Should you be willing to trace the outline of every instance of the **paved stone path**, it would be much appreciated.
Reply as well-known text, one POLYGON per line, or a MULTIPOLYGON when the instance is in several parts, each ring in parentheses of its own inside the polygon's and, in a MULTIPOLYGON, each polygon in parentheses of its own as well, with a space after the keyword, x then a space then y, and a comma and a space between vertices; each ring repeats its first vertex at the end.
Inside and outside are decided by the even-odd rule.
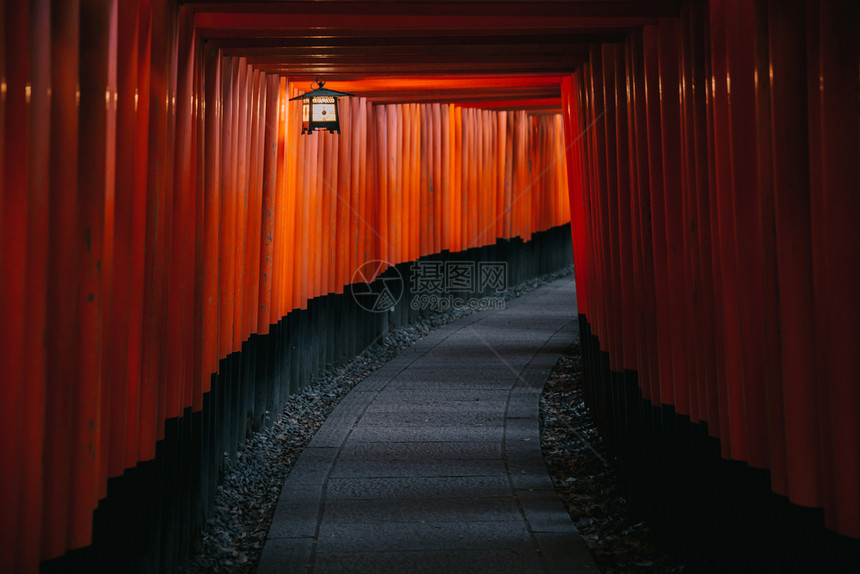
POLYGON ((559 355, 578 336, 573 278, 565 277, 511 301, 504 310, 478 312, 434 331, 358 384, 330 415, 303 452, 284 485, 258 569, 259 574, 300 572, 317 574, 412 573, 565 573, 598 572, 596 567, 553 487, 542 460, 539 439, 539 393, 559 355))

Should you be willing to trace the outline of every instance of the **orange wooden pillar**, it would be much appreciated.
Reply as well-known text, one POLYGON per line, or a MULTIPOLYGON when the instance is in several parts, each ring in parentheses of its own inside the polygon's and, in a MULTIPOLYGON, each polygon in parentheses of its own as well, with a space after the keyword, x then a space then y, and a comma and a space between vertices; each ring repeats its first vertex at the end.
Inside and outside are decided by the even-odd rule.
POLYGON ((769 465, 768 454, 769 448, 766 421, 766 399, 764 386, 759 382, 763 380, 762 357, 763 353, 762 268, 762 226, 757 184, 756 132, 757 128, 755 90, 755 58, 750 56, 756 52, 755 25, 755 10, 752 4, 732 0, 728 5, 731 11, 726 23, 728 65, 731 82, 731 165, 734 194, 734 226, 740 338, 740 380, 729 383, 742 389, 736 406, 744 420, 744 458, 752 467, 765 468, 769 465))
POLYGON ((245 247, 247 239, 247 228, 249 156, 250 141, 249 136, 249 110, 251 98, 250 90, 251 82, 249 75, 252 71, 245 59, 240 57, 238 63, 236 86, 235 127, 234 142, 235 170, 233 174, 233 187, 234 200, 232 246, 233 268, 234 278, 232 284, 233 297, 232 314, 233 329, 230 352, 239 352, 244 339, 246 271, 245 247))
POLYGON ((660 21, 658 29, 658 60, 660 81, 663 88, 660 103, 663 190, 664 228, 666 247, 666 268, 668 275, 668 290, 664 295, 673 302, 666 305, 671 333, 665 343, 671 345, 672 367, 669 377, 673 392, 673 403, 678 413, 690 415, 690 391, 688 375, 687 329, 685 316, 687 311, 685 304, 688 289, 684 258, 684 191, 682 184, 681 124, 679 90, 674 89, 680 82, 678 65, 679 55, 678 24, 675 19, 665 19, 660 21), (666 90, 665 86, 673 86, 672 90, 666 90))
POLYGON ((221 220, 221 165, 222 151, 221 147, 222 125, 225 120, 222 95, 222 60, 220 51, 208 51, 205 61, 205 149, 204 172, 205 185, 203 201, 204 205, 204 251, 204 289, 202 295, 204 300, 203 315, 203 337, 201 344, 204 355, 202 366, 203 392, 209 392, 211 383, 210 374, 217 372, 220 355, 219 340, 219 240, 221 220))
POLYGON ((444 175, 444 145, 442 141, 444 127, 443 123, 442 107, 439 103, 430 104, 428 113, 431 117, 428 121, 431 131, 429 144, 432 148, 433 160, 430 168, 431 178, 428 183, 430 187, 430 202, 429 211, 431 215, 433 224, 433 240, 432 245, 428 246, 431 253, 439 253, 443 248, 444 205, 443 201, 444 175))
POLYGON ((274 254, 273 250, 276 227, 275 201, 278 193, 277 183, 278 151, 278 133, 280 122, 279 81, 276 76, 269 76, 265 79, 266 83, 265 99, 266 97, 264 136, 264 145, 261 151, 262 157, 261 204, 260 218, 259 289, 258 296, 259 310, 257 318, 256 333, 269 334, 269 326, 272 322, 272 306, 274 254))
POLYGON ((275 83, 277 90, 278 121, 275 132, 273 168, 275 173, 274 187, 271 191, 272 218, 271 257, 271 294, 269 318, 269 324, 276 324, 285 313, 284 309, 286 296, 285 292, 284 245, 286 233, 286 178, 285 159, 287 138, 286 133, 288 125, 289 106, 287 102, 289 93, 286 86, 286 79, 282 77, 275 77, 275 83))
POLYGON ((148 4, 141 3, 138 8, 138 56, 136 106, 136 120, 134 150, 133 183, 132 258, 134 265, 131 283, 135 285, 130 304, 132 310, 129 325, 129 346, 128 369, 129 373, 126 427, 125 468, 132 467, 141 457, 141 418, 143 410, 143 398, 146 336, 144 314, 146 307, 144 298, 145 290, 148 170, 149 160, 150 98, 146 97, 150 89, 151 29, 151 11, 148 4))
POLYGON ((667 249, 665 230, 664 186, 663 175, 664 168, 661 154, 662 138, 659 90, 658 45, 658 31, 656 27, 647 27, 643 30, 645 119, 648 137, 647 146, 648 151, 649 195, 651 230, 651 249, 653 265, 654 288, 656 313, 654 317, 657 328, 656 334, 659 388, 652 390, 652 400, 657 404, 673 402, 672 371, 673 352, 670 343, 672 335, 671 331, 670 314, 667 249))
POLYGON ((618 356, 613 352, 616 347, 615 340, 617 333, 613 328, 615 315, 611 287, 613 280, 610 252, 610 239, 609 198, 606 190, 608 181, 606 159, 607 155, 605 119, 607 114, 603 90, 603 68, 602 59, 599 49, 592 52, 590 75, 591 84, 590 89, 593 127, 592 154, 594 184, 593 195, 595 214, 595 230, 597 234, 596 253, 596 261, 600 261, 600 286, 601 313, 595 330, 601 341, 601 349, 615 356, 614 361, 618 361, 618 356))
POLYGON ((651 213, 649 182, 648 144, 647 134, 643 47, 641 32, 636 32, 627 41, 627 85, 630 96, 628 100, 628 134, 630 146, 633 262, 635 289, 634 296, 637 334, 636 357, 639 385, 645 400, 652 400, 652 388, 657 384, 656 361, 655 295, 653 273, 651 213))
MULTIPOLYGON (((250 124, 250 155, 248 185, 248 225, 245 251, 246 267, 245 306, 245 326, 244 333, 245 341, 252 334, 259 332, 258 325, 260 286, 261 279, 260 268, 260 243, 262 223, 263 174, 266 155, 264 151, 268 117, 267 75, 255 69, 253 75, 251 114, 253 114, 250 124)), ((268 323, 268 316, 264 321, 268 323)))
POLYGON ((794 59, 805 59, 803 42, 799 42, 794 34, 805 32, 801 23, 804 10, 801 3, 791 3, 778 9, 787 9, 794 18, 783 21, 783 16, 772 15, 768 24, 773 27, 770 55, 771 117, 775 231, 779 297, 779 319, 788 493, 791 500, 804 505, 818 505, 822 503, 823 478, 820 472, 810 471, 818 464, 821 446, 818 374, 821 367, 815 364, 814 330, 815 307, 809 303, 814 300, 812 245, 810 208, 813 195, 807 183, 810 179, 809 132, 796 133, 797 117, 803 118, 809 108, 805 96, 805 75, 794 59))
POLYGON ((705 11, 701 5, 686 5, 682 17, 681 37, 683 45, 683 94, 686 148, 687 152, 685 185, 689 191, 685 199, 685 218, 695 223, 695 231, 687 230, 686 248, 688 271, 692 282, 694 297, 689 305, 691 312, 687 315, 689 332, 694 335, 695 368, 693 373, 698 385, 698 417, 715 422, 719 417, 714 346, 714 288, 713 269, 710 261, 712 252, 709 195, 709 168, 707 131, 707 57, 707 38, 705 32, 705 11))
POLYGON ((204 386, 208 392, 212 371, 205 371, 206 350, 203 345, 204 337, 204 316, 206 281, 206 233, 205 220, 206 210, 205 195, 206 177, 205 173, 206 151, 206 119, 205 115, 206 87, 205 78, 206 60, 204 44, 198 36, 194 43, 195 61, 193 97, 194 122, 193 147, 195 151, 194 159, 196 172, 195 183, 196 202, 195 209, 195 234, 193 299, 194 315, 191 340, 192 350, 192 358, 190 367, 192 380, 191 401, 192 412, 200 412, 203 408, 204 386))
POLYGON ((639 221, 637 228, 638 237, 635 241, 639 246, 638 255, 641 272, 639 278, 641 335, 643 344, 640 378, 644 398, 655 404, 660 404, 656 293, 654 272, 655 268, 653 246, 652 210, 650 184, 651 186, 648 120, 648 102, 646 98, 645 49, 642 33, 636 32, 632 45, 632 78, 631 87, 634 123, 630 127, 635 130, 636 194, 637 217, 639 221))
POLYGON ((233 325, 232 314, 233 292, 233 248, 234 222, 233 211, 235 202, 233 172, 234 168, 233 153, 235 151, 236 109, 235 85, 238 71, 237 58, 224 58, 221 72, 222 88, 223 115, 221 125, 221 168, 219 242, 219 332, 220 350, 218 354, 219 360, 232 352, 232 333, 233 325))
POLYGON ((179 47, 178 87, 176 97, 176 113, 173 182, 174 191, 170 209, 172 213, 172 225, 169 264, 169 283, 167 301, 167 322, 166 369, 164 374, 167 383, 166 418, 172 418, 180 416, 190 393, 192 381, 193 321, 194 274, 196 190, 195 175, 197 166, 193 141, 194 119, 192 106, 193 99, 194 45, 190 27, 185 27, 187 34, 179 34, 183 39, 179 47))
MULTIPOLYGON (((810 121, 811 153, 820 149, 820 156, 813 158, 811 165, 820 182, 811 207, 812 227, 814 292, 816 313, 815 330, 818 349, 825 365, 820 378, 826 381, 823 391, 824 408, 822 446, 825 457, 822 462, 828 486, 826 498, 827 525, 848 536, 860 538, 860 495, 856 486, 860 481, 860 457, 845 454, 860 452, 860 423, 855 412, 860 399, 856 381, 860 366, 856 350, 860 344, 860 306, 855 295, 860 289, 860 258, 857 248, 860 243, 856 214, 860 212, 860 200, 857 193, 860 182, 860 140, 856 122, 845 122, 844 111, 856 105, 856 96, 860 88, 856 72, 857 56, 860 51, 856 30, 849 23, 860 21, 860 11, 855 3, 826 0, 807 9, 807 51, 812 68, 807 73, 813 116, 810 121)), ((772 5, 771 14, 776 18, 778 6, 772 5)))
MULTIPOLYGON (((377 147, 376 155, 377 163, 376 171, 378 184, 377 191, 379 198, 378 210, 379 216, 378 230, 379 234, 379 248, 378 257, 383 261, 390 261, 389 232, 390 228, 389 209, 389 194, 390 184, 388 172, 389 168, 388 154, 389 134, 387 127, 387 106, 381 105, 374 106, 375 118, 376 143, 377 147)), ((344 256, 339 256, 340 261, 344 256)))
POLYGON ((505 223, 508 210, 507 208, 506 193, 509 190, 506 165, 507 161, 507 153, 508 140, 507 123, 508 111, 501 111, 496 114, 497 123, 496 130, 497 135, 496 162, 496 171, 498 176, 498 180, 496 184, 496 198, 495 196, 496 207, 494 211, 495 225, 493 232, 496 238, 505 238, 505 223))
POLYGON ((586 314, 586 307, 583 296, 586 289, 585 266, 580 240, 582 210, 581 205, 583 175, 580 170, 579 127, 574 80, 574 75, 564 77, 561 84, 562 94, 562 100, 564 148, 564 160, 568 165, 566 186, 570 197, 571 235, 576 287, 577 310, 579 314, 586 314))
MULTIPOLYGON (((300 172, 301 165, 299 161, 299 130, 297 126, 301 126, 301 106, 298 101, 287 104, 290 115, 285 138, 287 142, 284 156, 287 163, 286 174, 286 211, 285 215, 286 229, 286 237, 284 251, 284 279, 286 291, 284 314, 298 307, 301 294, 301 290, 296 279, 298 275, 297 268, 302 254, 297 250, 298 240, 297 214, 298 210, 298 176, 300 172)), ((291 88, 288 83, 287 90, 288 95, 291 88)))
POLYGON ((128 417, 133 403, 136 410, 137 390, 139 386, 139 361, 134 362, 135 373, 131 372, 131 356, 139 354, 139 332, 137 327, 142 319, 142 302, 137 294, 142 292, 141 283, 131 283, 141 277, 143 259, 136 248, 136 243, 143 241, 142 226, 135 226, 136 212, 141 203, 134 195, 135 184, 134 173, 137 119, 135 95, 138 85, 138 6, 136 2, 118 5, 116 161, 114 255, 118 263, 111 278, 113 287, 111 308, 106 326, 104 375, 112 384, 110 400, 105 402, 110 416, 110 428, 106 436, 109 442, 105 472, 111 477, 120 475, 126 467, 127 433, 129 429, 128 417), (136 333, 130 333, 133 325, 136 333))
POLYGON ((328 201, 328 248, 326 258, 326 288, 325 293, 339 293, 341 285, 337 273, 337 259, 339 247, 338 240, 338 184, 339 150, 340 138, 332 136, 327 153, 329 157, 329 172, 328 184, 325 191, 328 201))
POLYGON ((105 101, 116 88, 112 85, 110 55, 111 34, 115 34, 115 7, 82 2, 81 11, 80 123, 89 127, 86 132, 80 131, 78 147, 88 151, 80 157, 78 176, 79 188, 79 254, 78 259, 79 311, 78 366, 81 378, 73 404, 73 433, 75 437, 70 480, 72 485, 70 544, 72 548, 90 544, 92 517, 100 492, 99 470, 102 456, 102 411, 103 389, 101 341, 105 321, 102 314, 109 309, 109 271, 111 267, 113 216, 114 157, 113 124, 115 120, 115 107, 105 101))
MULTIPOLYGON (((21 566, 29 566, 38 561, 40 554, 40 534, 42 527, 42 507, 43 448, 45 433, 46 365, 48 357, 45 347, 48 324, 46 297, 48 290, 47 282, 49 238, 45 232, 49 227, 50 178, 49 172, 50 150, 51 67, 50 58, 50 9, 47 1, 30 3, 29 35, 30 39, 30 59, 29 82, 25 89, 29 116, 25 134, 27 149, 26 235, 16 238, 26 249, 25 283, 26 292, 23 358, 26 374, 21 380, 21 402, 18 406, 23 441, 19 472, 22 480, 20 492, 23 503, 19 508, 18 524, 21 538, 17 552, 21 566)), ((21 56, 17 53, 11 53, 13 59, 21 56)))
MULTIPOLYGON (((78 199, 78 118, 75 92, 78 82, 80 15, 79 4, 65 3, 52 13, 50 65, 52 94, 51 103, 53 118, 51 124, 50 203, 48 207, 51 226, 49 235, 47 309, 53 328, 47 332, 46 344, 51 360, 47 362, 45 418, 53 423, 45 427, 43 462, 41 552, 39 558, 58 557, 65 551, 70 519, 70 484, 65 480, 51 480, 46 477, 68 477, 71 473, 73 438, 68 431, 72 424, 73 411, 68 407, 79 380, 76 347, 68 343, 76 338, 76 306, 67 303, 75 298, 78 253, 76 212, 78 199)), ((7 543, 15 544, 15 534, 6 532, 4 525, 2 561, 11 560, 16 553, 7 543)), ((9 300, 5 293, 2 300, 3 311, 0 315, 0 324, 14 316, 6 311, 9 300)), ((7 509, 0 510, 1 521, 15 518, 15 513, 7 509)), ((16 275, 2 271, 0 275, 0 290, 6 281, 16 275)), ((12 390, 15 378, 8 373, 4 390, 12 390)), ((3 485, 2 498, 15 494, 14 490, 3 485)), ((15 437, 4 428, 2 440, 15 437)), ((1 404, 8 407, 15 404, 4 397, 1 404)), ((15 421, 3 413, 4 422, 15 421)), ((2 249, 10 245, 4 236, 2 249)), ((2 333, 11 333, 4 323, 2 333)), ((15 474, 2 472, 4 479, 15 474)), ((13 468, 6 464, 4 445, 4 468, 13 468)), ((4 182, 4 190, 14 189, 4 182)), ((15 100, 9 98, 6 110, 15 100)), ((6 348, 7 342, 4 336, 2 348, 6 348)), ((9 229, 4 220, 3 229, 9 229)))
MULTIPOLYGON (((761 285, 762 319, 762 354, 759 358, 762 371, 761 385, 766 393, 765 415, 768 438, 768 452, 771 486, 775 493, 786 495, 788 491, 788 480, 786 472, 786 455, 784 413, 779 335, 779 293, 776 248, 776 234, 774 212, 774 194, 772 152, 771 101, 769 81, 756 82, 756 141, 757 179, 756 186, 760 212, 762 250, 761 285)), ((769 36, 771 28, 768 23, 766 3, 760 3, 755 19, 756 28, 755 73, 760 76, 770 69, 769 36)))
POLYGON ((439 209, 441 241, 440 250, 451 250, 451 191, 452 187, 451 174, 453 165, 452 156, 450 105, 439 105, 440 120, 441 170, 440 174, 441 180, 440 198, 441 204, 439 209))
POLYGON ((369 173, 371 168, 368 164, 368 106, 365 98, 357 98, 358 102, 356 118, 358 122, 358 141, 360 142, 358 160, 359 168, 358 172, 359 196, 357 227, 359 251, 358 265, 370 260, 372 234, 369 225, 372 218, 369 209, 369 204, 371 177, 369 173))
POLYGON ((634 371, 638 369, 636 343, 637 324, 635 310, 635 291, 638 285, 633 276, 633 238, 631 216, 630 149, 628 142, 628 108, 626 104, 627 94, 624 51, 617 45, 607 68, 608 73, 614 76, 614 88, 611 92, 615 117, 617 209, 615 217, 617 224, 617 247, 618 268, 620 280, 616 304, 622 310, 619 325, 621 336, 621 354, 619 366, 623 369, 634 371))
POLYGON ((710 4, 711 16, 713 111, 714 163, 716 179, 714 188, 717 207, 717 238, 719 250, 715 272, 720 279, 721 304, 717 315, 721 320, 722 328, 718 331, 722 346, 723 377, 720 381, 721 417, 726 426, 721 434, 724 457, 744 458, 743 414, 740 410, 741 389, 737 386, 742 376, 741 367, 736 254, 732 208, 734 191, 731 179, 731 143, 727 132, 730 121, 727 86, 728 69, 727 61, 725 1, 715 1, 710 4))

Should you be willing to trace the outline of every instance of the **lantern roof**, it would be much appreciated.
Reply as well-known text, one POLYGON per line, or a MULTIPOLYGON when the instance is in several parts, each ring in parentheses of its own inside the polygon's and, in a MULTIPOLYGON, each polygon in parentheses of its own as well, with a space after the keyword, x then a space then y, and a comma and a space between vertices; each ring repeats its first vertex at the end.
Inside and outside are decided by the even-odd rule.
POLYGON ((354 97, 354 94, 332 90, 323 87, 325 83, 325 79, 318 78, 315 83, 319 86, 313 90, 289 99, 290 101, 321 96, 329 96, 337 98, 342 97, 354 97))

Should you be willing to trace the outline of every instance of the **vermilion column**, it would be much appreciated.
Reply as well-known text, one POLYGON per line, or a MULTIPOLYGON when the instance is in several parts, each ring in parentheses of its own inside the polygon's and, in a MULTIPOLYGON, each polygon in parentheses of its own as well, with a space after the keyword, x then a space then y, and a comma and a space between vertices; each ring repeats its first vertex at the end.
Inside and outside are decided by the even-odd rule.
MULTIPOLYGON (((43 477, 69 477, 71 469, 71 459, 74 437, 67 430, 71 428, 73 412, 69 407, 71 399, 79 385, 79 373, 76 367, 78 349, 68 343, 76 338, 76 306, 68 303, 75 299, 78 249, 76 217, 78 197, 78 117, 75 91, 78 84, 80 8, 78 2, 69 2, 53 7, 51 18, 51 114, 50 211, 47 303, 52 325, 46 341, 51 360, 47 362, 47 379, 45 417, 53 423, 46 426, 43 477)), ((68 480, 43 480, 43 503, 41 543, 41 558, 59 557, 66 549, 71 496, 68 480)), ((6 543, 15 543, 15 534, 6 530, 4 520, 15 519, 15 512, 6 507, 6 497, 16 494, 11 486, 4 484, 0 498, 5 502, 0 514, 3 548, 1 561, 5 564, 16 554, 6 543)), ((10 333, 4 321, 14 315, 6 311, 7 295, 4 291, 0 316, 3 334, 10 333)), ((15 275, 0 271, 0 289, 15 275)), ((7 397, 3 397, 0 409, 15 405, 7 397)), ((0 424, 15 421, 4 412, 0 424)), ((2 441, 15 436, 4 428, 2 441)), ((3 445, 4 468, 10 468, 5 457, 8 451, 3 445)), ((7 392, 15 387, 7 383, 0 386, 7 392)), ((1 481, 13 476, 13 472, 4 472, 1 481)), ((3 250, 11 245, 4 239, 3 250)), ((13 189, 4 181, 4 190, 13 189)), ((6 349, 7 341, 3 338, 2 349, 6 349)), ((15 22, 7 13, 7 22, 15 22)), ((9 229, 4 220, 3 229, 9 229)), ((15 381, 13 376, 5 381, 15 381)))
POLYGON ((274 166, 275 174, 274 188, 272 192, 273 198, 273 224, 274 228, 272 239, 272 285, 271 306, 269 318, 270 324, 276 324, 285 313, 284 309, 286 296, 284 253, 284 246, 286 238, 286 181, 285 156, 287 152, 286 147, 286 131, 289 125, 288 118, 289 114, 288 93, 285 78, 275 76, 273 80, 277 92, 278 120, 276 129, 274 166))
POLYGON ((128 411, 126 428, 125 467, 130 467, 143 457, 141 435, 145 425, 141 423, 144 411, 146 354, 145 347, 147 340, 146 323, 144 317, 146 306, 144 295, 147 291, 145 276, 146 264, 147 202, 149 154, 150 98, 146 96, 150 90, 151 54, 151 14, 150 3, 146 0, 141 0, 138 11, 138 85, 136 94, 137 118, 134 154, 132 258, 134 265, 131 283, 135 286, 130 306, 138 311, 130 315, 129 334, 129 370, 128 411))
MULTIPOLYGON (((855 414, 860 397, 857 381, 860 363, 856 350, 860 347, 860 304, 856 295, 860 290, 860 228, 855 219, 860 210, 860 138, 856 121, 845 121, 844 110, 856 109, 858 91, 857 58, 860 48, 856 25, 860 20, 860 10, 855 2, 822 0, 818 20, 820 50, 816 58, 819 74, 809 74, 810 83, 818 88, 812 90, 820 114, 821 162, 821 202, 814 201, 811 209, 814 266, 814 292, 816 304, 816 337, 826 363, 824 375, 828 416, 824 420, 829 431, 832 456, 824 470, 833 468, 832 497, 827 499, 828 525, 849 536, 860 537, 860 495, 856 486, 860 481, 860 458, 846 453, 860 453, 860 422, 855 414)), ((807 22, 810 26, 817 19, 807 16, 807 22)))
POLYGON ((265 138, 267 130, 267 75, 255 70, 253 77, 253 106, 254 114, 251 129, 251 170, 249 180, 248 238, 246 242, 247 276, 245 303, 246 307, 245 324, 246 337, 258 332, 259 299, 261 274, 260 273, 260 244, 262 217, 263 172, 265 160, 265 138))
POLYGON ((204 356, 202 365, 203 392, 209 392, 211 383, 210 373, 217 372, 219 354, 219 239, 221 219, 221 177, 222 173, 220 161, 222 154, 221 143, 224 99, 222 97, 222 59, 219 51, 206 51, 205 68, 205 123, 204 198, 204 237, 205 251, 204 255, 203 326, 203 338, 201 343, 204 356))
POLYGON ((647 127, 648 162, 651 238, 656 316, 657 374, 659 381, 659 388, 652 389, 652 400, 655 404, 674 403, 674 392, 672 384, 673 360, 673 349, 670 342, 672 336, 670 313, 667 249, 665 231, 666 227, 664 201, 664 181, 663 176, 660 83, 658 48, 659 33, 657 27, 647 26, 643 29, 645 122, 647 127))
MULTIPOLYGON (((678 20, 662 19, 658 28, 659 55, 660 107, 663 190, 664 228, 661 232, 665 234, 666 256, 667 290, 657 295, 667 298, 665 308, 668 314, 661 318, 670 321, 670 336, 660 342, 671 346, 672 368, 660 377, 669 376, 673 391, 673 403, 680 414, 690 414, 690 390, 688 384, 687 351, 686 347, 687 335, 685 320, 685 282, 683 226, 683 191, 681 179, 680 117, 678 57, 678 20)), ((659 208, 658 204, 652 204, 652 213, 659 208)))
POLYGON ((15 469, 0 474, 0 485, 3 489, 0 495, 0 533, 3 539, 3 563, 10 570, 17 569, 20 556, 18 550, 24 542, 21 516, 26 511, 29 501, 25 497, 24 449, 31 446, 23 433, 23 403, 25 396, 25 376, 26 282, 26 264, 28 209, 27 205, 30 102, 27 86, 30 80, 28 2, 5 5, 2 82, 5 87, 3 118, 3 158, 0 168, 3 184, 0 196, 0 302, 2 309, 0 316, 1 341, 0 356, 4 366, 4 383, 0 388, 0 453, 3 469, 15 469))
POLYGON ((621 276, 620 293, 620 303, 622 310, 622 346, 623 354, 620 365, 625 369, 635 371, 639 368, 637 361, 637 343, 638 323, 636 316, 636 295, 639 285, 635 279, 633 264, 633 233, 632 209, 634 205, 631 184, 630 151, 628 124, 631 120, 628 113, 628 93, 625 70, 625 51, 619 46, 615 49, 614 67, 615 87, 614 94, 616 118, 617 171, 618 219, 618 257, 621 276))
POLYGON ((196 185, 194 181, 196 166, 193 143, 194 118, 192 109, 194 61, 193 37, 186 16, 182 16, 181 27, 186 33, 180 35, 182 39, 179 46, 178 88, 176 94, 176 113, 173 181, 174 191, 170 209, 172 213, 172 230, 170 247, 169 288, 167 302, 166 382, 168 391, 166 417, 179 417, 190 394, 185 391, 190 388, 193 345, 193 285, 195 238, 196 185))
POLYGON ((221 125, 221 165, 219 257, 219 298, 220 302, 219 319, 220 359, 232 353, 233 327, 233 284, 234 250, 233 239, 235 232, 234 206, 235 202, 234 161, 236 146, 237 109, 236 82, 238 75, 238 62, 236 58, 224 58, 221 77, 222 87, 223 115, 221 125))
POLYGON ((107 473, 111 477, 120 475, 126 467, 127 457, 124 451, 127 446, 128 417, 133 416, 136 422, 139 381, 139 359, 132 360, 132 356, 138 357, 140 352, 139 326, 142 319, 142 284, 132 282, 142 276, 143 258, 136 243, 143 243, 142 226, 136 226, 137 208, 142 211, 140 198, 135 198, 135 160, 137 133, 137 105, 139 45, 138 2, 118 3, 116 163, 114 244, 115 271, 112 277, 113 290, 105 343, 106 349, 105 378, 113 382, 108 409, 110 413, 110 428, 106 437, 109 442, 107 473))
MULTIPOLYGON (((40 554, 40 534, 42 526, 42 506, 43 444, 45 436, 46 364, 50 358, 45 347, 45 339, 50 326, 47 312, 48 274, 50 175, 51 62, 50 9, 48 0, 30 2, 29 37, 30 63, 29 94, 25 94, 28 100, 29 124, 26 136, 29 147, 27 154, 27 186, 26 191, 27 207, 26 235, 17 237, 17 241, 25 244, 27 253, 25 273, 26 291, 24 342, 24 363, 27 373, 21 380, 21 402, 18 407, 23 441, 21 466, 17 469, 23 480, 20 495, 24 502, 19 508, 20 547, 16 550, 24 566, 38 562, 40 554)), ((11 145, 20 145, 17 140, 10 140, 11 145)), ((13 58, 21 57, 21 53, 12 53, 13 58)), ((5 473, 13 470, 7 467, 5 473)))
POLYGON ((635 277, 636 285, 636 299, 639 341, 637 348, 637 362, 639 366, 639 382, 645 399, 651 400, 658 381, 657 364, 656 319, 654 284, 654 265, 652 253, 652 238, 649 172, 647 114, 645 91, 643 47, 641 32, 636 32, 629 41, 628 82, 629 129, 631 148, 632 192, 634 231, 634 264, 637 270, 635 277))
POLYGON ((79 315, 78 362, 81 378, 73 403, 73 434, 75 438, 70 479, 73 495, 71 503, 69 543, 72 548, 88 545, 91 539, 92 513, 96 506, 99 493, 99 469, 102 455, 101 414, 102 399, 101 344, 104 323, 102 313, 107 311, 107 276, 102 275, 103 258, 110 255, 110 249, 105 250, 105 243, 112 245, 113 184, 113 142, 107 128, 115 119, 115 108, 106 102, 106 93, 111 93, 109 51, 112 27, 117 14, 111 5, 95 3, 81 3, 80 123, 88 126, 86 133, 80 131, 78 146, 88 152, 79 156, 78 255, 79 315))
POLYGON ((275 200, 278 194, 277 182, 278 152, 278 132, 280 121, 279 82, 277 76, 267 76, 266 81, 266 107, 264 131, 264 145, 262 151, 262 165, 263 175, 262 179, 259 270, 260 274, 258 299, 259 307, 256 331, 261 334, 268 334, 272 317, 271 308, 273 279, 275 220, 275 200))
MULTIPOLYGON (((763 354, 761 358, 763 369, 762 384, 766 392, 766 418, 768 426, 769 464, 772 489, 778 494, 787 495, 787 487, 784 415, 779 334, 779 308, 773 178, 770 82, 756 82, 757 151, 757 191, 761 221, 762 259, 762 342, 763 354)), ((766 2, 756 5, 756 73, 760 78, 769 73, 770 66, 768 8, 766 2)))
MULTIPOLYGON (((691 421, 698 422, 702 416, 700 405, 705 395, 702 385, 700 343, 703 336, 697 326, 701 320, 701 294, 702 286, 699 280, 699 271, 703 258, 699 251, 698 232, 696 220, 699 197, 697 186, 697 178, 699 171, 696 152, 696 120, 695 77, 692 61, 693 48, 690 30, 688 8, 684 5, 678 28, 679 52, 679 75, 681 142, 680 148, 681 158, 682 204, 680 228, 683 242, 683 291, 686 310, 684 317, 685 345, 684 352, 687 358, 687 374, 686 381, 690 392, 689 411, 691 421)), ((695 40, 701 42, 701 34, 695 40)))
POLYGON ((769 20, 771 40, 770 53, 771 122, 773 149, 774 214, 776 223, 776 247, 779 288, 780 333, 789 498, 803 505, 820 505, 822 483, 820 473, 813 470, 817 463, 820 449, 818 416, 819 408, 818 370, 814 363, 813 328, 814 323, 812 261, 810 169, 808 132, 804 127, 807 110, 804 45, 796 39, 804 36, 803 3, 796 2, 773 7, 769 20), (785 17, 783 10, 790 10, 793 17, 785 17))
POLYGON ((247 239, 247 225, 249 154, 250 143, 249 132, 250 82, 251 67, 247 65, 245 58, 239 58, 238 61, 235 116, 236 126, 234 141, 235 170, 233 174, 233 189, 234 199, 233 226, 234 232, 232 236, 233 250, 233 299, 232 314, 233 328, 230 352, 238 352, 244 339, 246 271, 245 246, 247 239))
POLYGON ((763 375, 763 364, 762 259, 761 217, 757 191, 755 83, 755 39, 754 11, 752 3, 731 0, 731 16, 727 23, 728 56, 731 84, 731 111, 732 183, 734 192, 734 224, 741 354, 741 373, 742 397, 738 408, 743 410, 744 424, 745 458, 751 466, 765 469, 768 465, 768 440, 765 413, 765 389, 761 382, 763 375))

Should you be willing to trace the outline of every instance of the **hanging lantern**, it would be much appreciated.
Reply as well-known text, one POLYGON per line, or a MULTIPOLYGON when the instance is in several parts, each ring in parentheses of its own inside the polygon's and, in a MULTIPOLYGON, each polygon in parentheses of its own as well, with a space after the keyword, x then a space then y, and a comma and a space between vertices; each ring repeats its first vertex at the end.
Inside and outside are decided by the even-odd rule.
POLYGON ((304 94, 291 98, 291 101, 302 99, 302 134, 310 134, 316 129, 324 129, 332 133, 340 133, 337 99, 354 95, 324 88, 325 78, 317 78, 311 85, 317 84, 317 88, 304 94))

